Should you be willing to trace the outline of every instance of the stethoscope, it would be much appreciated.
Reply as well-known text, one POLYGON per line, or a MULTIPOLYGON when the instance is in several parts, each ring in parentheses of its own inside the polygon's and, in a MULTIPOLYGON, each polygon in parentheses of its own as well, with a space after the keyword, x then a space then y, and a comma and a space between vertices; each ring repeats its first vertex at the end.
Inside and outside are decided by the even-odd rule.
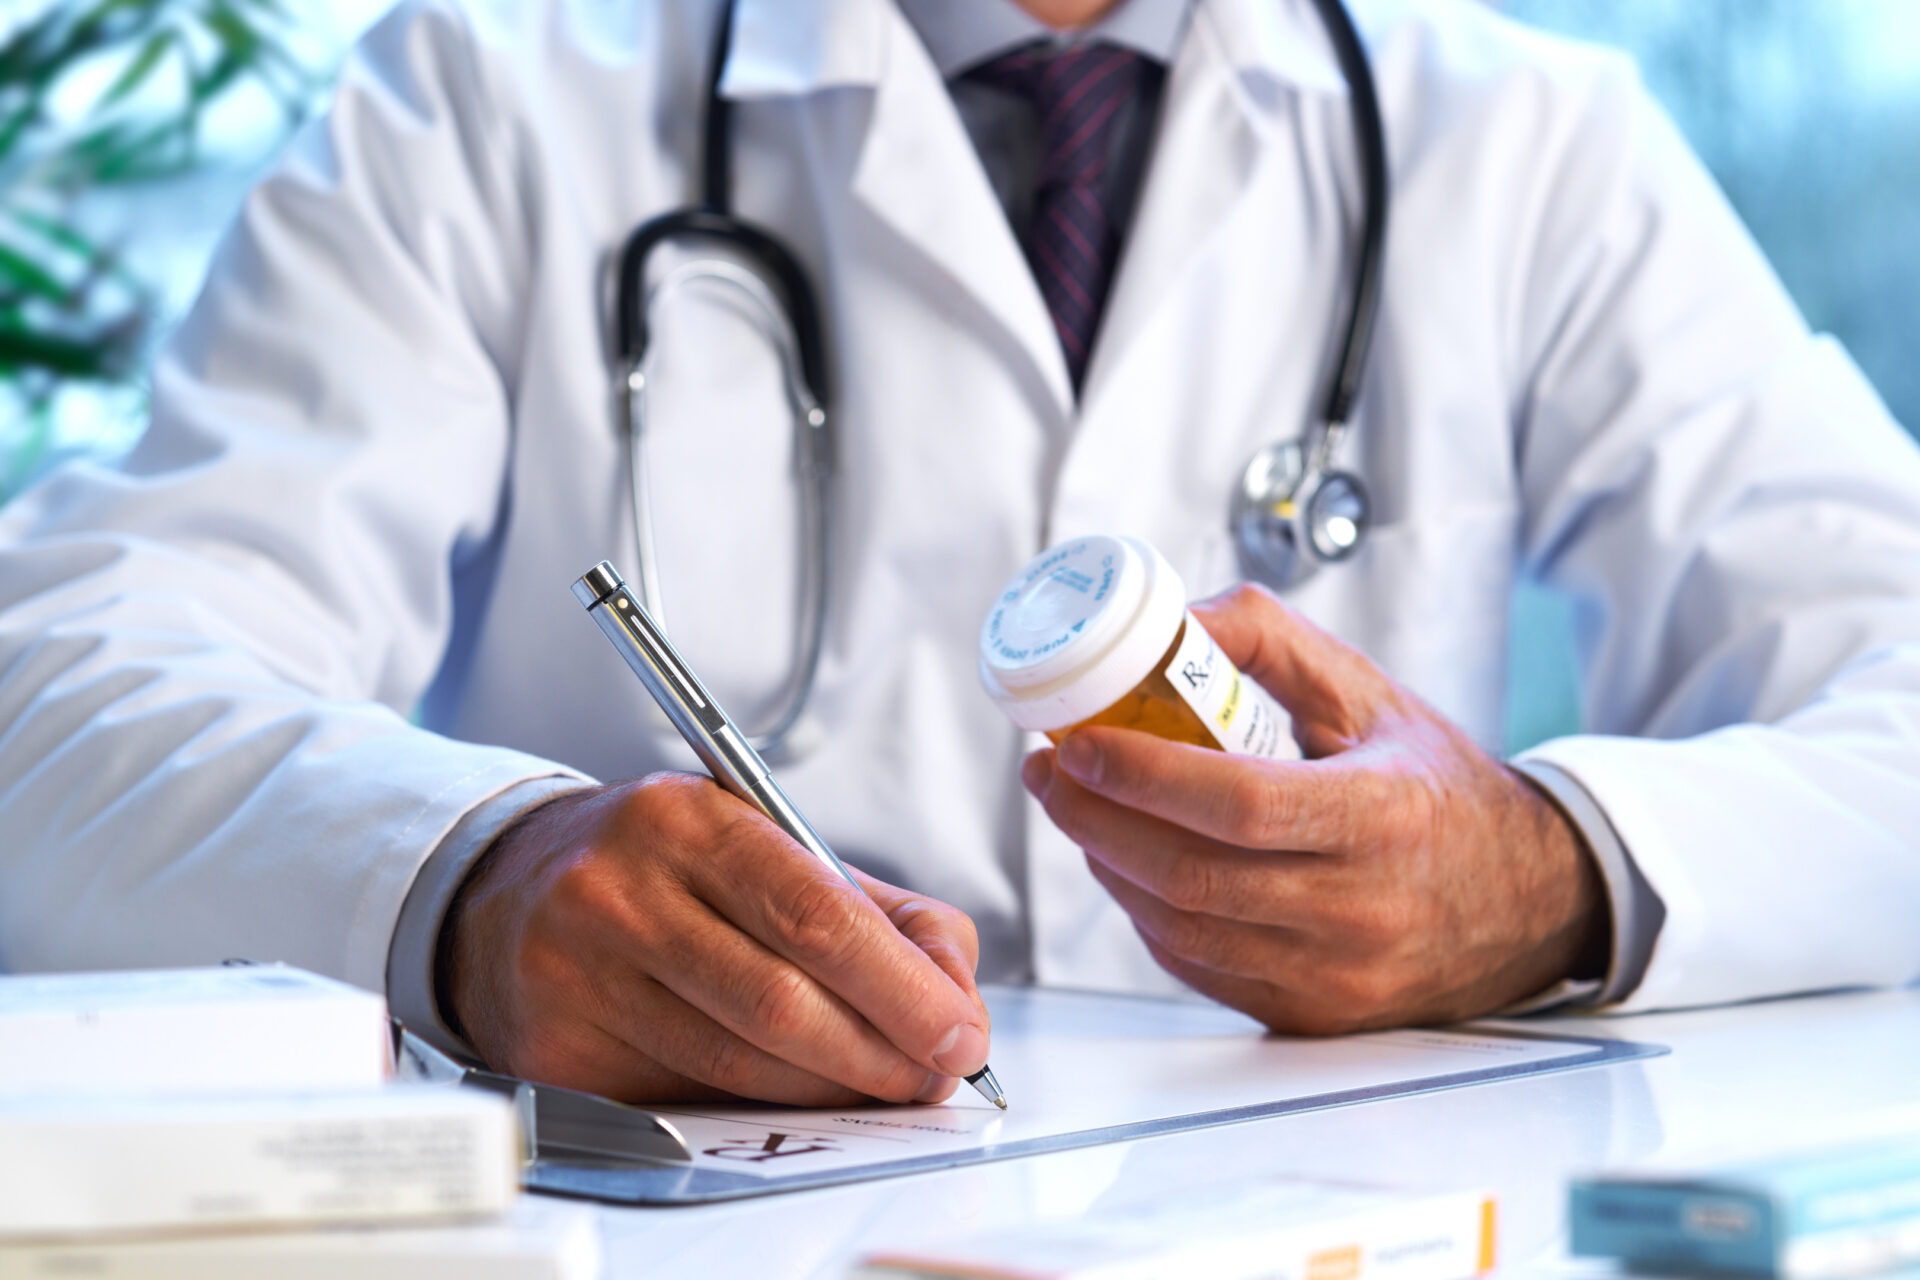
MULTIPOLYGON (((729 293, 777 353, 794 421, 800 492, 801 608, 790 675, 768 723, 750 734, 756 749, 769 758, 791 752, 817 676, 829 593, 827 498, 835 451, 819 304, 799 261, 771 232, 737 217, 731 210, 731 106, 719 89, 731 49, 735 4, 722 9, 707 77, 702 140, 702 190, 698 204, 648 219, 628 237, 616 267, 614 323, 626 433, 639 595, 650 613, 665 626, 646 480, 648 315, 664 296, 692 283, 716 286, 729 293), (676 267, 649 289, 646 268, 662 243, 701 239, 730 249, 738 260, 697 258, 676 267)), ((1233 494, 1229 523, 1244 573, 1284 590, 1303 582, 1324 566, 1350 558, 1364 542, 1373 518, 1367 487, 1357 475, 1335 465, 1349 428, 1377 318, 1389 201, 1386 144, 1375 83, 1359 35, 1341 0, 1313 0, 1348 84, 1361 168, 1364 213, 1339 358, 1323 409, 1301 437, 1267 446, 1250 459, 1233 494)))

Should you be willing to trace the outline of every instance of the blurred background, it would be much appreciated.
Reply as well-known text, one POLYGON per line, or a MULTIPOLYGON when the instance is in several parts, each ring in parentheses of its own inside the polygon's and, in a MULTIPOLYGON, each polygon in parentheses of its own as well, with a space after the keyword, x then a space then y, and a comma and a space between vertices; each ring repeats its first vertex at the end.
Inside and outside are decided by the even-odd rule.
MULTIPOLYGON (((0 502, 66 456, 123 451, 145 422, 145 365, 192 299, 218 237, 241 197, 303 122, 324 107, 333 70, 352 39, 387 7, 387 0, 0 0, 0 502)), ((1920 284, 1920 4, 1920 0, 1488 0, 1525 23, 1626 49, 1721 182, 1814 326, 1840 336, 1910 431, 1920 424, 1920 360, 1911 355, 1913 292, 1920 284)), ((1508 738, 1512 750, 1580 727, 1570 621, 1552 596, 1525 586, 1515 598, 1508 738)))
MULTIPOLYGON (((1718 179, 1812 325, 1841 339, 1909 432, 1920 432, 1920 362, 1915 349, 1915 294, 1920 291, 1920 50, 1920 0, 1505 0, 1497 7, 1538 27, 1624 49, 1718 179)), ((1578 729, 1580 717, 1570 618, 1556 599, 1524 585, 1515 597, 1507 730, 1510 750, 1578 729)))

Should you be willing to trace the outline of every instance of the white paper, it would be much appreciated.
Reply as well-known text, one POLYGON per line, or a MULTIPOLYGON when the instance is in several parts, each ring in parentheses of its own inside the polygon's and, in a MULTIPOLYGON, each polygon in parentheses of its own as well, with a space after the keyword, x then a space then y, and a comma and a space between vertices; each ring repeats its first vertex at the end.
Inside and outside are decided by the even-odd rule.
POLYGON ((1404 1030, 1320 1040, 1274 1038, 1251 1020, 1223 1008, 1195 1003, 1002 987, 986 992, 995 1023, 990 1059, 1010 1103, 1004 1114, 965 1085, 943 1106, 813 1110, 752 1106, 655 1107, 686 1136, 698 1167, 762 1178, 785 1177, 924 1157, 1325 1095, 1391 1087, 1416 1079, 1595 1057, 1602 1051, 1591 1043, 1473 1031, 1404 1030))

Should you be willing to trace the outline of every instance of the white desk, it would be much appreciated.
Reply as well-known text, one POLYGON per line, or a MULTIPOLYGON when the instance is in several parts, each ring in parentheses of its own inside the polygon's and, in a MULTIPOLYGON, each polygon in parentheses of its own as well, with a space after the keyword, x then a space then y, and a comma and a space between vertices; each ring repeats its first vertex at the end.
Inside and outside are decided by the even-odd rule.
POLYGON ((1525 1274, 1552 1266, 1564 1249, 1564 1181, 1576 1171, 1769 1129, 1786 1136, 1881 1106, 1920 1102, 1920 989, 1787 1000, 1716 1010, 1616 1018, 1574 1018, 1519 1025, 1668 1044, 1670 1056, 903 1178, 707 1207, 601 1211, 611 1277, 682 1276, 711 1280, 839 1277, 849 1259, 872 1247, 956 1236, 1077 1213, 1106 1195, 1134 1198, 1167 1188, 1254 1175, 1295 1174, 1451 1188, 1489 1187, 1501 1198, 1503 1275, 1525 1274))

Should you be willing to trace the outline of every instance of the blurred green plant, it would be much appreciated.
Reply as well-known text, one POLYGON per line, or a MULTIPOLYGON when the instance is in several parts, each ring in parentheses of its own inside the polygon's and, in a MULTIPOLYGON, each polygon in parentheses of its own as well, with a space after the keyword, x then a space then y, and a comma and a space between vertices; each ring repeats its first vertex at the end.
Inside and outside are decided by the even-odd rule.
POLYGON ((76 215, 82 200, 105 189, 126 189, 189 175, 203 164, 202 125, 210 110, 244 88, 263 89, 280 114, 283 134, 298 123, 315 94, 316 80, 287 48, 295 17, 283 0, 54 0, 37 16, 16 25, 0 44, 0 387, 8 392, 0 414, 22 420, 0 424, 0 501, 46 451, 53 432, 52 403, 63 381, 125 386, 140 380, 158 320, 158 292, 126 263, 119 245, 90 236, 76 215))

